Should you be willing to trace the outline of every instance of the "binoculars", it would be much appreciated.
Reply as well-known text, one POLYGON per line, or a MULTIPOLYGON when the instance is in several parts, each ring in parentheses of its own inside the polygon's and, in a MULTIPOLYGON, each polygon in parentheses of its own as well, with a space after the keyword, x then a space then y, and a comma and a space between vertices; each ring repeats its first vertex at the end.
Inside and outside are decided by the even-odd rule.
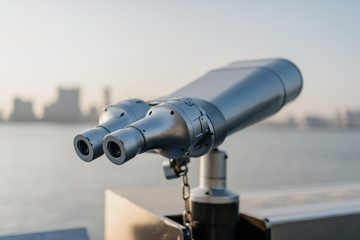
POLYGON ((285 105, 296 98, 302 89, 302 77, 298 68, 290 61, 283 59, 271 59, 267 60, 239 61, 209 72, 203 76, 171 94, 167 96, 146 102, 139 99, 130 99, 105 107, 99 116, 99 125, 74 136, 74 147, 77 154, 83 161, 90 162, 105 153, 106 157, 115 164, 120 165, 133 158, 138 154, 149 151, 153 151, 169 159, 177 159, 185 156, 192 157, 199 157, 204 155, 221 144, 226 137, 244 128, 260 121, 276 113, 285 105))

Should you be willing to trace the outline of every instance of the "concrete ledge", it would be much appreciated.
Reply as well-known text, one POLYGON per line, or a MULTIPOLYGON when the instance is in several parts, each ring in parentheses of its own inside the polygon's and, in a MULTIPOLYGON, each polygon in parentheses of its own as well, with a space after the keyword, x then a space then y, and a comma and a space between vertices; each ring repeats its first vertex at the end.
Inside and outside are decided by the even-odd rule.
POLYGON ((76 229, 62 230, 43 232, 24 234, 12 235, 4 236, 0 236, 0 240, 66 240, 89 240, 88 233, 87 235, 87 230, 84 228, 80 228, 76 229))

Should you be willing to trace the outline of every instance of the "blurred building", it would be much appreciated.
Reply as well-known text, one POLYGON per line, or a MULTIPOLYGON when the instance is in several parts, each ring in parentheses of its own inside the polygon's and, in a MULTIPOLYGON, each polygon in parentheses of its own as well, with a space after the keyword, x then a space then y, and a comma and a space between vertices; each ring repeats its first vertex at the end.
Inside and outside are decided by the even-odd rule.
POLYGON ((79 104, 79 89, 68 89, 58 88, 58 98, 56 102, 46 107, 45 106, 43 121, 63 122, 79 122, 85 120, 81 112, 79 104))
POLYGON ((346 126, 349 128, 360 128, 360 111, 350 111, 348 110, 346 114, 346 126))
POLYGON ((307 116, 305 119, 305 127, 310 128, 328 128, 333 126, 332 121, 328 119, 322 118, 315 116, 307 116))
POLYGON ((340 110, 336 110, 333 124, 333 127, 337 129, 341 129, 346 127, 346 123, 344 119, 344 115, 340 110))
POLYGON ((110 94, 110 90, 107 86, 104 90, 104 106, 101 107, 104 107, 110 105, 111 102, 110 97, 111 99, 110 94))
POLYGON ((11 114, 10 113, 9 121, 34 121, 38 120, 35 116, 33 112, 32 106, 32 102, 30 101, 25 101, 18 98, 15 98, 13 102, 13 110, 11 114))
POLYGON ((290 128, 297 128, 299 127, 299 123, 298 122, 294 117, 290 116, 283 124, 285 127, 290 128))
POLYGON ((258 126, 264 128, 276 128, 280 129, 284 128, 289 129, 295 129, 299 128, 299 122, 293 117, 289 117, 289 118, 283 121, 274 121, 270 119, 271 120, 266 120, 260 123, 258 126))
POLYGON ((92 107, 86 117, 86 120, 92 122, 98 122, 99 114, 98 109, 97 111, 96 107, 92 107))

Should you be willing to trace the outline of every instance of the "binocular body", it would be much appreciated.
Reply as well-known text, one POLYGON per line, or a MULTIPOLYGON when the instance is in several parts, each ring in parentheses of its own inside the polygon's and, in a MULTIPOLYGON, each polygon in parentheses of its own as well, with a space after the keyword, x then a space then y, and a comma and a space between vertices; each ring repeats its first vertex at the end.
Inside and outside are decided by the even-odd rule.
POLYGON ((74 140, 74 146, 79 157, 85 161, 90 161, 104 153, 110 161, 116 164, 121 164, 135 157, 137 154, 152 150, 167 158, 176 159, 184 156, 199 157, 204 155, 222 143, 227 136, 268 117, 280 110, 283 106, 297 97, 302 89, 302 77, 298 68, 292 62, 282 59, 273 59, 271 60, 263 60, 235 62, 219 69, 211 71, 203 76, 171 94, 145 103, 139 99, 125 101, 109 106, 101 113, 98 127, 86 131, 76 136, 74 140))

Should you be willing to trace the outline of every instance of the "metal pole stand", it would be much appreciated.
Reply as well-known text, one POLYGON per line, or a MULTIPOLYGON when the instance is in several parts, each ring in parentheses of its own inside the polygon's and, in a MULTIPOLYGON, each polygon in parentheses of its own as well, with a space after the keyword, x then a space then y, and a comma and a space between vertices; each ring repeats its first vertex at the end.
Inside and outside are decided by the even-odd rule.
POLYGON ((197 188, 192 190, 190 197, 190 206, 193 222, 193 235, 195 240, 232 240, 236 239, 236 223, 238 222, 239 210, 239 195, 227 189, 226 188, 226 161, 227 157, 226 153, 217 149, 213 149, 206 155, 200 158, 200 186, 197 188))

